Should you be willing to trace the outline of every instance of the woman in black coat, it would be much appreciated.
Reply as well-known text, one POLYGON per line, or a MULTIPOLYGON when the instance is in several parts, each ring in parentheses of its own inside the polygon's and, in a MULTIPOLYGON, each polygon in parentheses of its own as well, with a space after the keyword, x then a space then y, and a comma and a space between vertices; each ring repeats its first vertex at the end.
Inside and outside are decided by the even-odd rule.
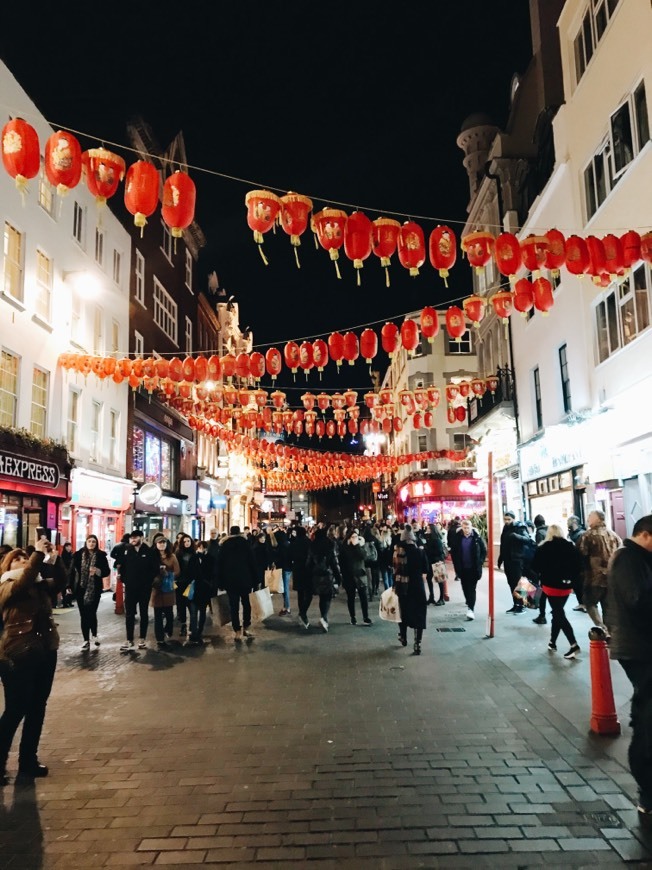
POLYGON ((85 546, 75 553, 72 562, 73 586, 75 598, 79 609, 82 633, 84 640, 81 648, 84 652, 90 648, 90 635, 93 635, 95 646, 99 646, 98 633, 97 612, 104 584, 104 579, 110 577, 110 569, 106 553, 99 549, 98 537, 92 534, 86 538, 85 546))
POLYGON ((328 618, 330 606, 336 586, 341 582, 340 568, 336 550, 333 540, 329 538, 325 529, 318 528, 310 545, 306 569, 308 580, 308 591, 306 591, 304 602, 306 621, 308 617, 308 610, 314 594, 319 597, 320 623, 324 631, 328 633, 329 627, 328 618))
POLYGON ((297 593, 299 617, 299 621, 306 629, 310 628, 307 613, 312 597, 312 591, 311 580, 307 564, 310 551, 310 544, 304 527, 298 526, 292 530, 289 549, 289 557, 292 570, 293 586, 297 593))
POLYGON ((557 651, 556 643, 559 632, 563 632, 570 644, 570 649, 563 656, 567 659, 573 659, 580 650, 571 625, 566 616, 564 609, 567 600, 573 589, 573 584, 581 570, 581 559, 577 549, 573 543, 565 539, 563 531, 559 525, 550 524, 545 539, 538 547, 533 558, 532 567, 540 577, 543 591, 547 596, 552 612, 551 638, 548 647, 549 651, 557 651))
POLYGON ((191 646, 203 644, 203 633, 206 617, 206 610, 210 602, 212 595, 217 593, 214 584, 215 568, 213 559, 207 552, 207 542, 199 541, 190 565, 190 572, 193 578, 193 594, 189 602, 190 619, 189 617, 190 634, 187 644, 191 646))
POLYGON ((414 628, 414 655, 420 655, 423 630, 426 628, 427 610, 427 599, 424 585, 429 567, 425 551, 416 547, 416 539, 411 528, 407 525, 394 552, 394 587, 399 599, 401 619, 398 638, 403 647, 407 645, 407 627, 414 628))
POLYGON ((260 532, 257 536, 253 545, 252 550, 256 567, 256 576, 257 582, 255 588, 263 588, 265 585, 265 573, 270 563, 270 548, 264 532, 260 532))
POLYGON ((363 623, 366 627, 372 624, 368 611, 368 576, 366 571, 364 541, 355 528, 349 532, 346 542, 342 547, 340 553, 343 583, 347 596, 347 602, 351 624, 356 626, 357 622, 355 606, 356 591, 359 595, 363 618, 363 623))

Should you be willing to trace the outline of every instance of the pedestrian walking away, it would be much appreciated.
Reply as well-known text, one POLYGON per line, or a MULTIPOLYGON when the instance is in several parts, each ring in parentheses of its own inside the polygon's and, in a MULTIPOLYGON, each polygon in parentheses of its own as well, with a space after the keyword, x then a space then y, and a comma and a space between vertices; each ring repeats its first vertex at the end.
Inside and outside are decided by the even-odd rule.
POLYGON ((251 545, 241 534, 239 526, 231 526, 229 535, 222 544, 219 551, 218 575, 220 588, 228 593, 231 615, 231 621, 235 642, 241 642, 244 638, 251 639, 255 636, 251 630, 251 607, 249 596, 256 586, 257 582, 256 566, 251 545), (242 606, 242 623, 240 619, 240 606, 242 606))
POLYGON ((329 632, 329 612, 336 585, 342 582, 340 568, 335 545, 333 539, 329 538, 324 528, 318 528, 310 547, 307 565, 307 570, 310 586, 310 593, 304 600, 306 623, 308 619, 308 611, 314 594, 319 597, 320 624, 324 632, 329 632))
POLYGON ((139 648, 145 649, 149 618, 148 611, 154 577, 158 574, 160 566, 158 557, 143 541, 143 532, 139 529, 134 529, 130 534, 129 543, 121 562, 121 577, 125 589, 126 641, 121 647, 121 652, 131 652, 134 648, 135 619, 137 610, 139 614, 139 648))
POLYGON ((398 638, 402 646, 407 646, 407 628, 414 628, 414 640, 413 651, 415 655, 421 655, 422 632, 426 629, 427 603, 425 584, 429 566, 425 550, 417 548, 415 536, 410 526, 406 525, 399 544, 395 549, 394 560, 394 585, 399 601, 401 616, 398 638))

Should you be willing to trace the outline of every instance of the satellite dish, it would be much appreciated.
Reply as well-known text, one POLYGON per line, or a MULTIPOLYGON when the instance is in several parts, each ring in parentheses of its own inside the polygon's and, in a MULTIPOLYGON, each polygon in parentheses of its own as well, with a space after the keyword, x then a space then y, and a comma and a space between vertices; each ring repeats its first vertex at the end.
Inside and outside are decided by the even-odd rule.
POLYGON ((139 490, 137 494, 141 502, 148 505, 156 505, 162 496, 162 491, 160 485, 153 483, 145 483, 139 490))

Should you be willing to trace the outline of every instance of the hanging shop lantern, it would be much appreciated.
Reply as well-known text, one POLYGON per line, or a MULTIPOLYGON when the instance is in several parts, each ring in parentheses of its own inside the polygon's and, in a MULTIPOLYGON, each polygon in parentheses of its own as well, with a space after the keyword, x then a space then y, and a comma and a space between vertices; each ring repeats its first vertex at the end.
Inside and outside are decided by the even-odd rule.
POLYGON ((640 241, 640 256, 647 264, 652 264, 652 231, 650 231, 641 236, 640 241))
POLYGON ((421 429, 423 420, 422 419, 422 414, 418 412, 413 415, 412 420, 413 429, 417 430, 421 429))
POLYGON ((445 394, 446 392, 446 398, 449 405, 452 405, 459 395, 460 392, 458 384, 451 383, 446 385, 445 394))
POLYGON ((316 399, 315 395, 311 393, 307 392, 301 396, 301 400, 305 410, 312 411, 315 405, 316 399))
POLYGON ((388 270, 391 262, 391 258, 394 254, 397 247, 400 225, 399 221, 393 219, 381 217, 373 221, 372 239, 373 243, 373 253, 380 258, 381 265, 385 270, 386 287, 390 286, 389 272, 388 270))
POLYGON ((249 374, 254 380, 259 381, 264 376, 265 370, 265 359, 262 353, 254 350, 249 356, 249 374))
POLYGON ((224 386, 223 398, 225 405, 234 405, 237 400, 238 391, 235 386, 231 383, 224 386))
POLYGON ((162 204, 161 213, 162 219, 169 228, 172 236, 176 239, 182 236, 184 231, 193 221, 195 212, 196 194, 195 184, 187 173, 180 171, 176 171, 166 179, 163 188, 161 200, 162 204))
POLYGON ((630 230, 623 234, 620 238, 623 254, 623 263, 626 270, 634 268, 641 261, 641 237, 637 232, 630 230))
POLYGON ((306 379, 307 379, 309 371, 314 367, 313 348, 312 342, 307 341, 303 341, 299 347, 299 366, 303 369, 306 379))
POLYGON ((343 355, 349 364, 352 366, 359 356, 359 342, 356 334, 352 332, 347 332, 343 337, 343 355))
POLYGON ((458 385, 459 389, 459 394, 463 399, 467 399, 471 392, 471 387, 470 382, 465 380, 461 380, 458 385))
POLYGON ((439 388, 435 386, 430 386, 426 388, 427 390, 428 400, 432 408, 435 409, 439 406, 441 398, 441 393, 439 388))
POLYGON ((194 380, 198 383, 204 382, 207 378, 208 374, 208 362, 205 357, 201 356, 194 359, 194 380))
POLYGON ((326 208, 312 216, 312 223, 321 247, 328 251, 329 255, 335 266, 337 277, 341 278, 338 264, 339 250, 342 246, 344 241, 344 234, 347 218, 346 212, 333 208, 326 208))
POLYGON ((82 164, 85 181, 90 192, 94 197, 98 206, 104 206, 107 200, 115 194, 119 183, 123 179, 126 167, 125 162, 121 157, 103 148, 96 148, 85 151, 82 155, 82 164))
POLYGON ((378 394, 380 403, 384 405, 391 403, 393 400, 393 394, 391 388, 381 388, 378 394))
POLYGON ((208 378, 214 382, 220 380, 222 372, 221 361, 218 355, 211 355, 208 360, 208 378))
POLYGON ((284 348, 284 359, 286 367, 292 371, 295 375, 300 363, 300 352, 298 344, 294 341, 288 341, 284 348))
POLYGON ((455 408, 451 406, 449 406, 447 410, 447 418, 448 422, 452 424, 456 422, 456 417, 455 408))
POLYGON ((428 400, 427 391, 425 387, 416 387, 413 392, 414 392, 415 404, 416 402, 417 406, 423 410, 427 409, 428 405, 428 400))
POLYGON ((235 374, 235 366, 236 362, 234 354, 226 354, 221 360, 222 373, 228 380, 232 379, 235 374))
POLYGON ((354 390, 348 389, 344 394, 345 406, 349 409, 353 408, 357 402, 358 393, 354 390))
POLYGON ((163 358, 157 358, 155 362, 156 374, 160 379, 164 379, 168 378, 169 372, 169 361, 163 358))
POLYGON ((260 388, 255 390, 253 394, 255 403, 258 408, 264 408, 266 405, 268 397, 268 392, 265 390, 260 388))
POLYGON ((338 369, 341 365, 344 357, 344 340, 342 335, 338 332, 333 332, 328 339, 328 349, 330 357, 335 362, 338 369))
POLYGON ((364 394, 364 398, 365 404, 367 408, 371 409, 378 405, 380 401, 377 393, 371 391, 364 394))
MULTIPOLYGON (((182 362, 179 358, 175 357, 170 360, 168 375, 171 381, 178 383, 183 380, 183 366, 182 362)), ((130 370, 131 372, 133 369, 133 364, 130 370)))
POLYGON ((321 378, 321 372, 323 371, 329 360, 328 346, 323 339, 318 339, 313 342, 313 358, 314 364, 320 374, 320 380, 321 378))
POLYGON ((492 396, 495 395, 499 385, 499 379, 497 375, 490 375, 485 378, 487 388, 492 396))
POLYGON ((48 139, 45 146, 44 169, 47 179, 56 189, 59 196, 64 196, 80 182, 82 168, 81 147, 76 137, 69 133, 63 131, 59 131, 52 134, 48 139))
POLYGON ((235 363, 235 375, 240 378, 246 379, 250 376, 249 363, 249 354, 242 352, 236 356, 235 363))
POLYGON ((496 316, 501 319, 506 326, 507 321, 513 310, 513 294, 506 290, 498 292, 492 296, 490 300, 494 309, 496 316))
POLYGON ((277 390, 271 393, 270 399, 274 408, 281 410, 285 404, 286 400, 286 394, 281 391, 277 390))
POLYGON ((520 243, 522 254, 522 260, 526 269, 531 272, 534 278, 539 277, 541 268, 545 266, 547 253, 549 244, 547 236, 539 236, 531 234, 520 243))
POLYGON ((467 318, 469 319, 474 327, 478 327, 485 314, 486 300, 478 295, 473 295, 463 300, 463 309, 467 318))
POLYGON ((547 246, 545 250, 545 256, 543 264, 546 269, 550 270, 552 276, 555 280, 559 278, 560 268, 566 263, 566 240, 564 235, 557 229, 551 229, 545 235, 547 246))
POLYGON ((358 430, 358 422, 354 419, 349 419, 347 425, 347 429, 349 434, 353 435, 357 434, 358 430))
POLYGON ((343 394, 336 392, 331 397, 331 404, 334 411, 343 409, 345 405, 345 400, 343 394))
POLYGON ((263 235, 272 228, 281 207, 281 203, 279 197, 271 191, 263 190, 252 190, 245 195, 245 204, 247 208, 247 222, 249 227, 253 232, 253 236, 264 264, 269 265, 262 248, 263 242, 263 235))
POLYGON ((515 282, 514 289, 514 294, 513 298, 514 308, 524 316, 531 310, 534 305, 534 299, 532 283, 528 278, 522 278, 515 282))
POLYGON ((140 160, 131 165, 127 171, 125 182, 124 198, 125 206, 134 217, 134 226, 141 228, 141 238, 148 218, 153 214, 157 207, 159 198, 159 176, 158 171, 152 163, 140 160))
POLYGON ((276 380, 282 369, 282 359, 280 351, 276 348, 273 347, 268 349, 265 355, 266 372, 271 376, 272 382, 276 380))
POLYGON ((416 407, 413 391, 407 389, 401 389, 398 394, 398 399, 400 404, 409 416, 415 413, 416 407))
POLYGON ((394 417, 392 422, 393 428, 395 433, 399 433, 403 430, 403 425, 402 421, 400 417, 394 417))
POLYGON ((398 349, 399 348, 400 336, 399 330, 396 324, 387 321, 381 329, 381 342, 383 350, 386 352, 391 359, 398 349))
POLYGON ((625 272, 624 255, 621 239, 613 234, 607 234, 602 240, 605 257, 605 271, 609 274, 611 281, 624 277, 625 272))
POLYGON ((19 191, 24 192, 28 181, 38 174, 40 167, 40 149, 38 135, 34 127, 21 118, 13 118, 2 129, 2 159, 6 171, 15 181, 16 187, 19 191))
POLYGON ((318 420, 315 424, 315 433, 320 440, 324 436, 326 428, 326 423, 322 420, 318 420))
POLYGON ((466 419, 466 408, 463 404, 455 408, 455 417, 457 422, 463 423, 466 419))
POLYGON ((298 436, 302 435, 304 430, 304 425, 303 421, 299 420, 295 420, 292 425, 292 430, 295 435, 298 436))
POLYGON ((374 330, 367 328, 361 333, 360 340, 360 352, 367 365, 370 365, 377 354, 378 348, 378 340, 377 335, 374 330))
POLYGON ((580 276, 586 272, 589 262, 589 255, 586 242, 580 237, 576 235, 571 235, 566 241, 566 269, 572 274, 580 276))
POLYGON ((419 270, 425 261, 425 238, 422 228, 416 223, 412 221, 407 221, 400 228, 397 241, 398 253, 400 263, 409 271, 410 276, 415 277, 419 274, 419 270))
POLYGON ((329 420, 326 424, 326 434, 329 439, 332 439, 336 433, 336 424, 334 420, 329 420))
POLYGON ((421 334, 432 345, 435 336, 439 333, 439 322, 437 313, 435 309, 429 306, 425 306, 421 311, 420 320, 421 334))
POLYGON ((595 282, 599 281, 600 277, 606 270, 606 262, 604 245, 601 239, 593 235, 589 235, 585 240, 588 253, 588 264, 585 271, 590 275, 595 282))
POLYGON ((408 319, 403 322, 400 330, 401 342, 404 349, 411 355, 415 352, 419 344, 419 332, 417 324, 414 320, 408 319))
POLYGON ((494 236, 490 233, 486 231, 478 231, 466 235, 462 238, 461 245, 462 249, 466 254, 471 266, 475 268, 476 273, 481 274, 484 268, 489 262, 491 258, 494 242, 494 236))
POLYGON ((245 408, 250 404, 250 400, 252 397, 252 392, 245 388, 243 388, 238 391, 238 400, 241 406, 245 408))
POLYGON ((298 249, 301 243, 300 237, 307 230, 309 215, 313 206, 312 200, 305 196, 289 191, 285 196, 280 197, 280 224, 285 233, 289 235, 291 244, 294 250, 296 265, 300 268, 298 249))
POLYGON ((466 326, 464 312, 457 306, 451 306, 447 309, 445 319, 447 332, 450 338, 459 342, 466 331, 466 326))
POLYGON ((513 233, 506 232, 499 234, 495 241, 494 254, 495 261, 499 271, 512 282, 516 279, 516 273, 520 270, 522 263, 522 256, 521 245, 517 237, 513 233))
POLYGON ((429 239, 429 256, 432 267, 438 270, 440 276, 444 281, 445 286, 448 287, 447 280, 450 270, 456 262, 457 252, 456 238, 453 232, 448 226, 440 225, 435 228, 431 233, 429 239))
POLYGON ((535 308, 546 315, 552 307, 554 303, 553 291, 552 286, 549 280, 539 276, 532 284, 532 289, 535 308))
POLYGON ((195 363, 193 357, 188 356, 183 360, 182 367, 182 375, 184 380, 190 382, 194 381, 195 377, 195 363))
POLYGON ((482 398, 486 391, 486 383, 484 379, 477 377, 472 379, 471 384, 471 389, 474 396, 478 398, 482 398))
POLYGON ((331 400, 329 395, 323 392, 317 395, 317 405, 319 409, 322 413, 326 411, 330 406, 331 400))
POLYGON ((434 425, 434 414, 430 411, 426 411, 423 416, 423 426, 426 428, 432 428, 434 425))
POLYGON ((356 211, 349 216, 344 227, 344 250, 347 257, 352 261, 357 273, 357 286, 361 285, 360 271, 363 267, 363 261, 368 258, 372 251, 373 243, 373 225, 369 218, 362 212, 356 211))
POLYGON ((347 431, 347 427, 346 422, 340 420, 337 424, 337 433, 338 437, 343 438, 345 437, 347 431))

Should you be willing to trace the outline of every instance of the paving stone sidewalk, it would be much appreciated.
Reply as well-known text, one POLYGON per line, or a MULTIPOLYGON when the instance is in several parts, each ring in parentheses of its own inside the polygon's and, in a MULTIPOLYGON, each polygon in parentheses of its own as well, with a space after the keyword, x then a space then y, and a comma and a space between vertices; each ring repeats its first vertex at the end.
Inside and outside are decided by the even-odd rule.
MULTIPOLYGON (((306 632, 294 618, 271 617, 250 644, 235 645, 229 629, 214 629, 206 647, 119 654, 125 626, 106 595, 100 609, 101 648, 81 653, 77 611, 56 611, 63 641, 41 749, 42 760, 50 765, 51 776, 31 786, 19 783, 0 790, 0 868, 54 870, 138 866, 246 868, 409 868, 652 867, 652 839, 638 827, 634 785, 626 766, 628 683, 614 664, 614 687, 624 735, 615 739, 589 735, 588 642, 575 663, 547 653, 548 628, 532 625, 530 615, 505 616, 506 594, 498 579, 496 638, 485 640, 486 583, 481 589, 476 622, 466 622, 459 584, 451 584, 452 601, 443 608, 431 608, 421 657, 398 645, 395 626, 376 619, 372 627, 350 626, 343 594, 333 603, 330 633, 323 633, 313 604, 313 626, 306 632)), ((586 637, 587 617, 572 613, 579 638, 586 637)))

